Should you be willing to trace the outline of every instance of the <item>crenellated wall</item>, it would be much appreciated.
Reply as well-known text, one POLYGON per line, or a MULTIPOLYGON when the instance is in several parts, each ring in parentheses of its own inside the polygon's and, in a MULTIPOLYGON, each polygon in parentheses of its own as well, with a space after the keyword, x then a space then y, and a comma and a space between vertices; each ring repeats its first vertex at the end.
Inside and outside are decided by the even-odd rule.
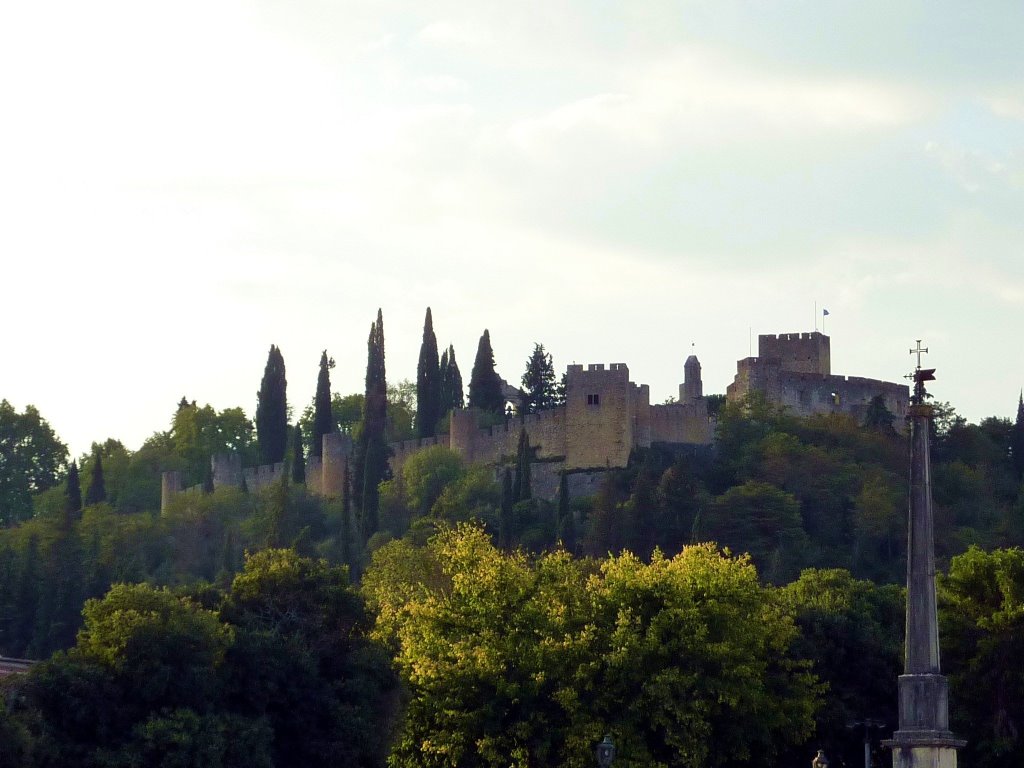
POLYGON ((281 480, 285 469, 285 464, 281 461, 270 465, 261 465, 256 467, 246 468, 242 470, 242 474, 247 490, 251 492, 258 492, 281 480))
MULTIPOLYGON (((311 455, 306 461, 306 486, 310 493, 331 498, 341 496, 343 488, 348 480, 349 458, 352 452, 352 439, 347 433, 331 433, 323 436, 323 459, 311 455)), ((230 452, 216 454, 210 458, 214 489, 245 486, 250 492, 258 492, 281 480, 285 470, 285 463, 245 468, 241 467, 241 456, 230 452)), ((182 480, 180 471, 164 471, 161 477, 161 514, 166 514, 171 499, 179 493, 200 493, 203 487, 197 485, 187 489, 182 488, 182 480)))
POLYGON ((896 416, 895 428, 902 428, 909 403, 909 389, 906 385, 854 376, 830 375, 829 338, 818 332, 800 334, 783 334, 776 336, 759 336, 759 356, 738 360, 735 380, 727 387, 727 401, 737 402, 754 392, 760 393, 770 402, 784 407, 798 415, 805 416, 829 413, 847 414, 859 421, 863 421, 869 403, 875 396, 882 395, 887 408, 896 416))
MULTIPOLYGON (((539 413, 511 418, 496 426, 480 428, 481 413, 471 408, 452 413, 447 445, 469 463, 496 464, 515 455, 520 431, 524 428, 539 460, 561 459, 560 470, 571 471, 625 467, 633 448, 650 446, 653 441, 712 444, 714 424, 708 420, 706 401, 698 396, 693 402, 675 407, 651 406, 649 386, 631 383, 627 364, 569 365, 566 374, 566 405, 539 413)), ((411 453, 422 447, 421 440, 393 445, 392 469, 401 465, 411 453)), ((697 363, 696 387, 699 392, 699 367, 697 363)))

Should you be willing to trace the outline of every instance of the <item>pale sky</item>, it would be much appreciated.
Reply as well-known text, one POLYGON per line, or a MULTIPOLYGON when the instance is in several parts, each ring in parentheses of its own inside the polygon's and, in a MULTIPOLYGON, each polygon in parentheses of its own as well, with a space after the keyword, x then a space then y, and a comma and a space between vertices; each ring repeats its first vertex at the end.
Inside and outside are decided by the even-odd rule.
POLYGON ((705 393, 723 393, 757 333, 810 331, 826 307, 834 373, 898 380, 913 366, 907 350, 921 337, 938 376, 932 391, 972 421, 1013 414, 1024 377, 1024 3, 778 1, 393 2, 180 0, 176 3, 40 1, 4 4, 0 12, 0 221, 5 345, 1 395, 20 409, 32 402, 76 454, 110 436, 135 449, 154 431, 166 429, 181 395, 218 408, 242 406, 251 416, 269 345, 281 346, 297 412, 312 398, 321 348, 336 358, 335 390, 362 391, 369 325, 383 307, 389 379, 414 378, 425 307, 432 306, 439 344, 453 343, 467 384, 479 334, 490 328, 499 373, 515 383, 536 340, 546 345, 560 371, 569 363, 624 362, 657 402, 676 392, 691 344, 702 362, 705 393))

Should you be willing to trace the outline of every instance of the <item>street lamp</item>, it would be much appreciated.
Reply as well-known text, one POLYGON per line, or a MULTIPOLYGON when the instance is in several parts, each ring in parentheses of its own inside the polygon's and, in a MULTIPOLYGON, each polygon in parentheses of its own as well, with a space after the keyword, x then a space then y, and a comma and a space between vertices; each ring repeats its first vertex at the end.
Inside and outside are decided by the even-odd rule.
POLYGON ((603 739, 596 747, 596 757, 598 765, 602 768, 610 768, 615 757, 616 751, 614 744, 611 740, 610 735, 606 734, 603 739))

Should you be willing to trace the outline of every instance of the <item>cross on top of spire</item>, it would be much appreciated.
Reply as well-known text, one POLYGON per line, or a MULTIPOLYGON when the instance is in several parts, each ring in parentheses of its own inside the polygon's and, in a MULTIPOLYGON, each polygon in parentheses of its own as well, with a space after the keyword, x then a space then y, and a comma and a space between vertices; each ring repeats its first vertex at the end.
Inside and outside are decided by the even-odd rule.
POLYGON ((910 377, 915 383, 914 392, 911 398, 911 402, 916 405, 923 404, 925 398, 930 396, 926 393, 923 382, 935 380, 934 374, 935 369, 921 369, 921 355, 929 352, 928 348, 921 346, 921 341, 919 338, 916 342, 916 348, 909 349, 909 354, 917 356, 917 366, 910 377))
POLYGON ((921 370, 921 355, 929 352, 928 348, 921 348, 921 339, 916 340, 916 341, 916 348, 909 349, 909 353, 912 355, 916 354, 917 360, 916 370, 921 370))

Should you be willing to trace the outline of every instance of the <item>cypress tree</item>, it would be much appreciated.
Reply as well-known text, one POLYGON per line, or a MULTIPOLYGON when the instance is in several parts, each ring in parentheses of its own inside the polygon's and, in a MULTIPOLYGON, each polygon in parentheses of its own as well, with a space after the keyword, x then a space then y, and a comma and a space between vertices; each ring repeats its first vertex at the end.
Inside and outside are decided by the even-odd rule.
POLYGON ((526 364, 526 369, 521 379, 522 387, 522 395, 521 406, 524 413, 533 413, 553 407, 558 402, 556 379, 551 355, 546 352, 542 344, 535 343, 533 351, 526 364))
POLYGON ((512 492, 512 498, 513 504, 532 498, 531 453, 528 437, 525 429, 521 429, 518 444, 516 469, 512 492))
POLYGON ((499 526, 498 537, 499 547, 506 548, 510 545, 512 536, 513 496, 513 481, 511 469, 506 466, 503 473, 501 502, 499 512, 499 526))
POLYGON ((1024 390, 1021 391, 1016 418, 1011 434, 1011 455, 1013 466, 1018 478, 1024 477, 1024 390))
POLYGON ((558 497, 558 537, 566 551, 574 552, 576 548, 576 532, 574 515, 570 503, 567 474, 563 471, 560 475, 558 497))
POLYGON ((441 352, 439 363, 439 412, 442 416, 452 408, 449 404, 450 400, 447 383, 449 363, 448 362, 448 348, 441 352))
POLYGON ((91 482, 85 500, 86 506, 105 502, 107 497, 105 489, 105 483, 100 452, 97 448, 94 452, 94 460, 91 475, 91 482))
POLYGON ((367 537, 376 532, 379 497, 378 484, 386 478, 388 466, 388 452, 385 438, 387 395, 382 312, 378 310, 377 320, 371 327, 369 336, 366 381, 362 424, 356 445, 355 457, 354 486, 357 507, 361 517, 362 533, 367 537))
POLYGON ((257 395, 258 401, 256 412, 256 428, 260 464, 275 464, 284 460, 286 453, 287 439, 288 435, 285 364, 279 348, 271 345, 260 389, 257 395))
POLYGON ((215 489, 214 477, 213 475, 212 460, 207 462, 202 485, 202 490, 204 494, 211 494, 215 489))
POLYGON ((334 367, 334 360, 328 357, 325 349, 320 359, 318 379, 314 403, 314 413, 312 438, 310 455, 322 458, 322 439, 325 434, 333 433, 336 427, 331 406, 330 369, 334 367))
POLYGON ((342 494, 342 519, 341 542, 341 552, 342 562, 349 567, 350 579, 354 578, 354 567, 352 553, 353 534, 351 500, 351 486, 349 472, 348 459, 346 459, 344 470, 345 481, 342 494))
POLYGON ((305 484, 305 459, 303 453, 302 431, 300 425, 296 423, 293 436, 293 449, 291 467, 291 478, 293 483, 300 484, 305 484))
POLYGON ((431 309, 427 307, 425 317, 423 335, 417 369, 417 403, 415 421, 417 434, 421 439, 434 435, 437 422, 441 415, 441 383, 436 336, 433 329, 431 309))
POLYGON ((449 345, 448 349, 442 354, 441 374, 441 403, 440 410, 441 416, 451 410, 460 409, 464 407, 465 402, 463 390, 463 380, 456 359, 453 345, 449 345))
POLYGON ((485 329, 479 341, 476 357, 473 367, 469 387, 469 405, 497 415, 503 414, 505 403, 501 380, 495 370, 494 357, 488 329, 485 329))
POLYGON ((64 510, 67 519, 71 519, 81 511, 83 506, 78 467, 76 461, 72 461, 69 470, 66 481, 64 510))

